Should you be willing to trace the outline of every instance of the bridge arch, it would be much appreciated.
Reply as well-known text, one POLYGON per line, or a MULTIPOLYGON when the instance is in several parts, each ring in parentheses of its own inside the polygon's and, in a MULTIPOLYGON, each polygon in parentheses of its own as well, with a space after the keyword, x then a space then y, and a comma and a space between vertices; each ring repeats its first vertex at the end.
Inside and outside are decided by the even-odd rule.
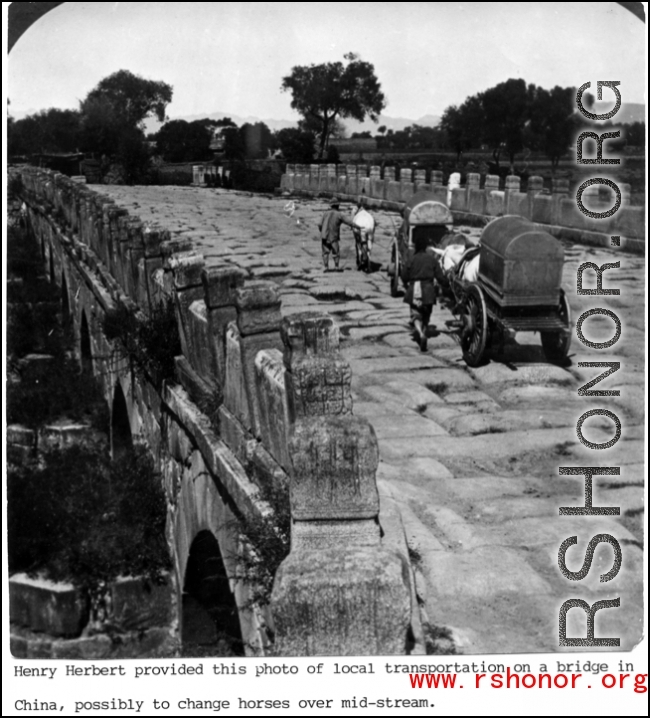
MULTIPOLYGON (((217 487, 215 480, 209 472, 199 451, 195 450, 184 465, 174 462, 175 469, 168 465, 165 471, 167 486, 174 486, 176 508, 170 529, 174 548, 178 587, 184 591, 189 577, 194 570, 190 563, 196 551, 195 541, 206 532, 212 535, 217 542, 225 579, 219 586, 224 591, 226 581, 236 606, 243 651, 254 654, 262 651, 258 617, 252 609, 250 587, 241 579, 242 569, 239 558, 242 547, 239 522, 231 509, 230 500, 217 487)), ((229 605, 227 594, 224 605, 229 605)), ((179 618, 182 626, 182 609, 179 618)))
POLYGON ((49 280, 52 285, 56 285, 56 274, 54 260, 54 256, 52 247, 50 244, 49 251, 49 280))
POLYGON ((184 645, 208 645, 219 655, 243 655, 244 651, 241 628, 236 600, 232 592, 218 541, 210 530, 201 530, 195 537, 190 548, 185 573, 182 597, 182 605, 181 638, 184 645))
POLYGON ((79 330, 79 350, 80 364, 82 372, 87 372, 92 373, 93 369, 93 361, 91 341, 89 325, 87 318, 86 312, 82 309, 79 330))
POLYGON ((110 435, 111 445, 111 455, 114 460, 132 450, 133 446, 133 439, 128 409, 125 396, 119 381, 115 385, 113 400, 111 408, 111 431, 110 435))
POLYGON ((66 327, 70 326, 72 319, 72 315, 68 285, 65 274, 65 270, 61 272, 61 312, 62 324, 66 327))

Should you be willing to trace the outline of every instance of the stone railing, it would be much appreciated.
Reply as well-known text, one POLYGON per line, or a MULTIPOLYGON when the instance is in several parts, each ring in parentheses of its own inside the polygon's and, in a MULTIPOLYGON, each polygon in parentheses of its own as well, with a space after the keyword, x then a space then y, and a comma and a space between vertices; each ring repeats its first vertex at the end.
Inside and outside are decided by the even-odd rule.
MULTIPOLYGON (((573 241, 610 246, 610 235, 621 236, 621 247, 640 252, 645 251, 645 207, 630 205, 630 185, 620 183, 621 206, 611 217, 604 219, 591 219, 578 210, 575 194, 571 194, 568 180, 558 179, 553 181, 551 194, 544 190, 542 177, 530 176, 524 188, 518 175, 507 176, 502 190, 498 175, 486 175, 482 189, 480 174, 468 174, 465 186, 443 185, 443 172, 431 170, 427 181, 427 171, 401 168, 399 180, 395 178, 395 168, 387 167, 382 172, 379 166, 370 167, 351 165, 311 165, 289 164, 280 184, 283 192, 330 195, 337 194, 341 199, 356 202, 359 195, 366 195, 369 205, 399 212, 416 192, 423 190, 430 192, 435 199, 446 204, 459 219, 494 217, 509 214, 517 214, 538 223, 549 226, 554 234, 573 241)), ((583 203, 594 212, 602 212, 610 209, 615 203, 614 193, 603 185, 592 185, 583 192, 583 203)))
MULTIPOLYGON (((403 551, 387 548, 380 542, 379 505, 375 476, 378 459, 377 440, 370 424, 352 415, 350 367, 340 354, 338 328, 327 314, 307 313, 282 320, 278 285, 251 279, 248 271, 232 265, 206 268, 203 256, 186 240, 174 239, 164 227, 144 223, 99 193, 60 174, 25 167, 20 172, 31 220, 40 241, 56 245, 82 272, 102 312, 109 312, 118 302, 136 307, 147 316, 162 299, 174 301, 182 352, 176 359, 176 382, 166 381, 158 392, 149 384, 130 392, 140 404, 140 423, 158 454, 169 497, 169 531, 180 591, 192 538, 215 519, 206 514, 213 505, 222 527, 232 512, 209 493, 215 481, 233 504, 235 514, 269 516, 269 506, 259 498, 259 489, 270 484, 289 486, 292 522, 291 552, 277 573, 268 620, 274 624, 277 654, 403 654, 412 613, 408 561, 403 551), (196 484, 192 498, 182 498, 196 484)), ((238 538, 218 535, 228 573, 236 585, 237 564, 226 556, 237 552, 238 538)), ((95 337, 95 344, 107 347, 105 338, 95 337)), ((241 606, 247 597, 235 588, 241 606)), ((252 631, 260 627, 260 621, 252 620, 252 631)))

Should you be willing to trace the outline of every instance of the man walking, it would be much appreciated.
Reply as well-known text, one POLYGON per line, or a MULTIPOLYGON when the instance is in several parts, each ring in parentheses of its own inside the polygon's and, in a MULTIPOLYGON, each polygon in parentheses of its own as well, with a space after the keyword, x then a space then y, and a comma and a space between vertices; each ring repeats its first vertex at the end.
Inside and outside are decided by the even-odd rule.
POLYGON ((329 271, 329 255, 332 254, 334 261, 335 271, 339 271, 340 251, 340 227, 342 223, 352 227, 353 223, 351 219, 340 212, 339 207, 340 204, 338 198, 334 197, 330 203, 330 209, 325 212, 318 226, 320 233, 322 244, 322 252, 325 271, 329 271))

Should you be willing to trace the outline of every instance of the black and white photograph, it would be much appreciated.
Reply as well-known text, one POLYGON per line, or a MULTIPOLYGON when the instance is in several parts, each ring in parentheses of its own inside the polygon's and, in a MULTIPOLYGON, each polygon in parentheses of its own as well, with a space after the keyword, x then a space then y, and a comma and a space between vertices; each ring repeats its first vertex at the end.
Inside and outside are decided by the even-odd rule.
POLYGON ((646 219, 647 3, 12 2, 4 4, 4 278, 5 456, 3 556, 3 715, 48 712, 71 714, 364 714, 559 715, 583 709, 644 716, 647 703, 645 515, 647 350, 646 219))

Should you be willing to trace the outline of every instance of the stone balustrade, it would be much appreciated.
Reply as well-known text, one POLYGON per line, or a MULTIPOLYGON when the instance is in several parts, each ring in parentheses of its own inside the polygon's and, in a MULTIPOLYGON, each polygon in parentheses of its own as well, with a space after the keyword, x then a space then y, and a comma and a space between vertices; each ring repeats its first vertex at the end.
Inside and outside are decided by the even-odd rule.
MULTIPOLYGON (((431 170, 428 184, 425 170, 402 168, 397 180, 395 167, 371 166, 365 178, 366 166, 360 165, 356 175, 347 170, 346 174, 339 176, 336 188, 331 192, 321 183, 317 192, 326 196, 335 192, 344 201, 356 202, 358 194, 365 193, 370 206, 400 212, 416 191, 427 190, 439 201, 445 203, 460 220, 516 214, 544 225, 555 235, 573 241, 610 247, 609 235, 621 235, 621 247, 634 252, 643 252, 645 244, 645 207, 630 205, 631 185, 618 183, 621 194, 621 206, 613 216, 606 219, 593 219, 580 212, 576 203, 575 190, 565 178, 553 179, 551 192, 545 192, 543 178, 531 175, 525 183, 517 175, 510 175, 502 182, 497 175, 486 175, 481 189, 481 176, 477 173, 468 173, 464 186, 442 186, 443 172, 431 170)), ((614 191, 603 185, 592 185, 583 192, 584 205, 596 212, 604 211, 614 206, 614 191)), ((296 168, 288 165, 281 186, 283 192, 309 192, 309 177, 299 177, 296 168)))

